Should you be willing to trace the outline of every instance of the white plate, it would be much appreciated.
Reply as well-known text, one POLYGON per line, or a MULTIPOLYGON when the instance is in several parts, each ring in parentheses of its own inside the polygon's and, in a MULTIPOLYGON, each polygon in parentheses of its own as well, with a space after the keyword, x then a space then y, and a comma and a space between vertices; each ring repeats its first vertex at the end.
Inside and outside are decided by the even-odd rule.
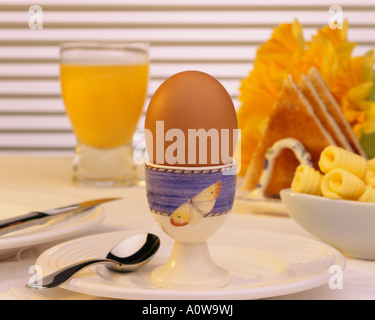
MULTIPOLYGON (((136 272, 124 274, 114 272, 101 265, 85 270, 62 286, 66 289, 77 292, 103 297, 125 299, 173 299, 257 299, 271 297, 303 291, 327 284, 332 275, 328 272, 331 266, 337 265, 345 269, 345 259, 338 251, 320 242, 301 237, 283 234, 244 229, 228 229, 222 228, 209 242, 210 251, 215 262, 230 271, 232 279, 230 284, 226 287, 214 290, 173 290, 157 288, 150 284, 149 276, 153 269, 166 262, 170 254, 173 242, 159 230, 150 230, 161 237, 161 248, 153 259, 144 267, 136 272)), ((56 246, 43 253, 36 262, 42 268, 44 276, 68 265, 75 262, 90 258, 105 257, 108 251, 118 242, 131 234, 145 230, 106 233, 73 240, 56 246)))
POLYGON ((234 203, 233 207, 232 212, 244 213, 267 214, 286 216, 290 216, 289 215, 284 205, 280 199, 271 199, 273 198, 265 199, 257 199, 253 198, 251 192, 243 189, 244 177, 238 177, 237 182, 237 189, 234 203))
POLYGON ((277 215, 288 216, 288 213, 284 205, 281 200, 275 199, 264 200, 260 199, 251 199, 244 196, 238 196, 235 198, 234 205, 232 211, 240 213, 251 213, 272 214, 277 215))
MULTIPOLYGON (((103 221, 105 214, 103 208, 98 207, 92 211, 65 219, 62 217, 51 220, 42 225, 34 226, 0 236, 0 259, 13 255, 22 248, 29 247, 39 244, 63 239, 83 233, 93 228, 103 221)), ((0 190, 0 219, 4 219, 34 211, 39 211, 76 203, 83 200, 75 197, 62 196, 57 194, 49 193, 38 193, 30 191, 18 191, 0 190)))

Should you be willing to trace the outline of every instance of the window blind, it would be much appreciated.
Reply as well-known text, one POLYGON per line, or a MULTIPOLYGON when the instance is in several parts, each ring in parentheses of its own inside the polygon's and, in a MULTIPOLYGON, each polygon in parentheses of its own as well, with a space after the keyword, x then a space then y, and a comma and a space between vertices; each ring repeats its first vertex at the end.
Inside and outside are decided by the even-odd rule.
MULTIPOLYGON (((170 0, 93 0, 89 1, 77 0, 0 1, 0 153, 57 154, 74 152, 75 140, 60 94, 58 59, 60 43, 71 41, 146 41, 150 43, 150 80, 145 110, 153 93, 166 78, 180 71, 193 69, 209 73, 217 78, 229 92, 237 108, 240 82, 251 70, 257 47, 271 36, 272 28, 283 22, 292 22, 296 17, 303 26, 306 40, 319 28, 328 24, 330 3, 322 0, 303 2, 296 0, 277 1, 273 0, 182 0, 178 1, 170 0), (43 29, 30 29, 29 20, 32 15, 29 11, 30 6, 36 4, 42 8, 43 29)), ((360 55, 375 46, 375 2, 362 0, 344 0, 339 3, 350 25, 349 39, 358 43, 355 53, 360 55)), ((143 117, 138 125, 143 126, 143 117)))

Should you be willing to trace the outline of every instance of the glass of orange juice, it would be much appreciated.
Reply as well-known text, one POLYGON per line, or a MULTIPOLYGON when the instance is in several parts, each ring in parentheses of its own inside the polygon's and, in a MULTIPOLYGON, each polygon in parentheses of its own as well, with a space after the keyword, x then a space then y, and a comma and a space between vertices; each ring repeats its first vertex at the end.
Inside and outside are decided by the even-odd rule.
POLYGON ((63 98, 67 114, 70 120, 77 142, 73 171, 73 180, 80 185, 105 186, 120 186, 133 185, 137 180, 136 167, 133 160, 132 138, 141 115, 144 105, 147 92, 149 73, 149 56, 147 43, 66 43, 61 46, 60 63, 60 78, 63 98))

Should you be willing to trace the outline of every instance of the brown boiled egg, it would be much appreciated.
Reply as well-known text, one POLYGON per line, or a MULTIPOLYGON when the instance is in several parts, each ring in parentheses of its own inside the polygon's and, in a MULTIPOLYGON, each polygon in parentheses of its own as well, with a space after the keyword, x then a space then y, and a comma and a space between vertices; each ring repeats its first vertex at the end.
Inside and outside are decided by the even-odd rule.
POLYGON ((174 75, 167 79, 155 92, 148 107, 145 120, 146 138, 146 146, 150 162, 155 164, 184 167, 216 166, 231 163, 236 143, 238 126, 236 112, 231 97, 221 83, 213 77, 205 73, 197 71, 186 71, 174 75))

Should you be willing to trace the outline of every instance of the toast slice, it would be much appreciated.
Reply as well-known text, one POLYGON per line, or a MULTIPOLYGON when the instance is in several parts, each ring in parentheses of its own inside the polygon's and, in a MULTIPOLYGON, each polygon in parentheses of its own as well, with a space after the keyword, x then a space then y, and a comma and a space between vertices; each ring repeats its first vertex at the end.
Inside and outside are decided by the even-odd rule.
MULTIPOLYGON (((292 76, 288 76, 271 113, 267 126, 259 143, 258 144, 246 173, 245 179, 243 187, 248 190, 253 190, 257 185, 263 170, 266 151, 277 141, 286 138, 294 138, 300 141, 311 155, 314 166, 318 168, 317 164, 321 153, 325 147, 332 145, 336 145, 335 141, 323 126, 318 118, 315 114, 311 105, 295 83, 292 76)), ((269 195, 278 195, 280 190, 290 187, 293 175, 298 164, 294 154, 289 150, 284 150, 276 160, 274 174, 266 191, 269 195)))
POLYGON ((299 86, 302 92, 310 103, 316 115, 320 121, 323 126, 333 138, 336 144, 336 145, 349 151, 354 152, 352 147, 340 129, 340 128, 334 119, 328 111, 326 106, 323 102, 310 80, 306 75, 302 74, 299 86))
POLYGON ((329 90, 321 76, 319 72, 316 68, 311 68, 309 71, 308 76, 318 95, 326 106, 327 110, 331 115, 339 127, 341 131, 345 136, 353 151, 367 159, 367 156, 364 151, 353 131, 350 125, 346 119, 339 105, 329 90))

